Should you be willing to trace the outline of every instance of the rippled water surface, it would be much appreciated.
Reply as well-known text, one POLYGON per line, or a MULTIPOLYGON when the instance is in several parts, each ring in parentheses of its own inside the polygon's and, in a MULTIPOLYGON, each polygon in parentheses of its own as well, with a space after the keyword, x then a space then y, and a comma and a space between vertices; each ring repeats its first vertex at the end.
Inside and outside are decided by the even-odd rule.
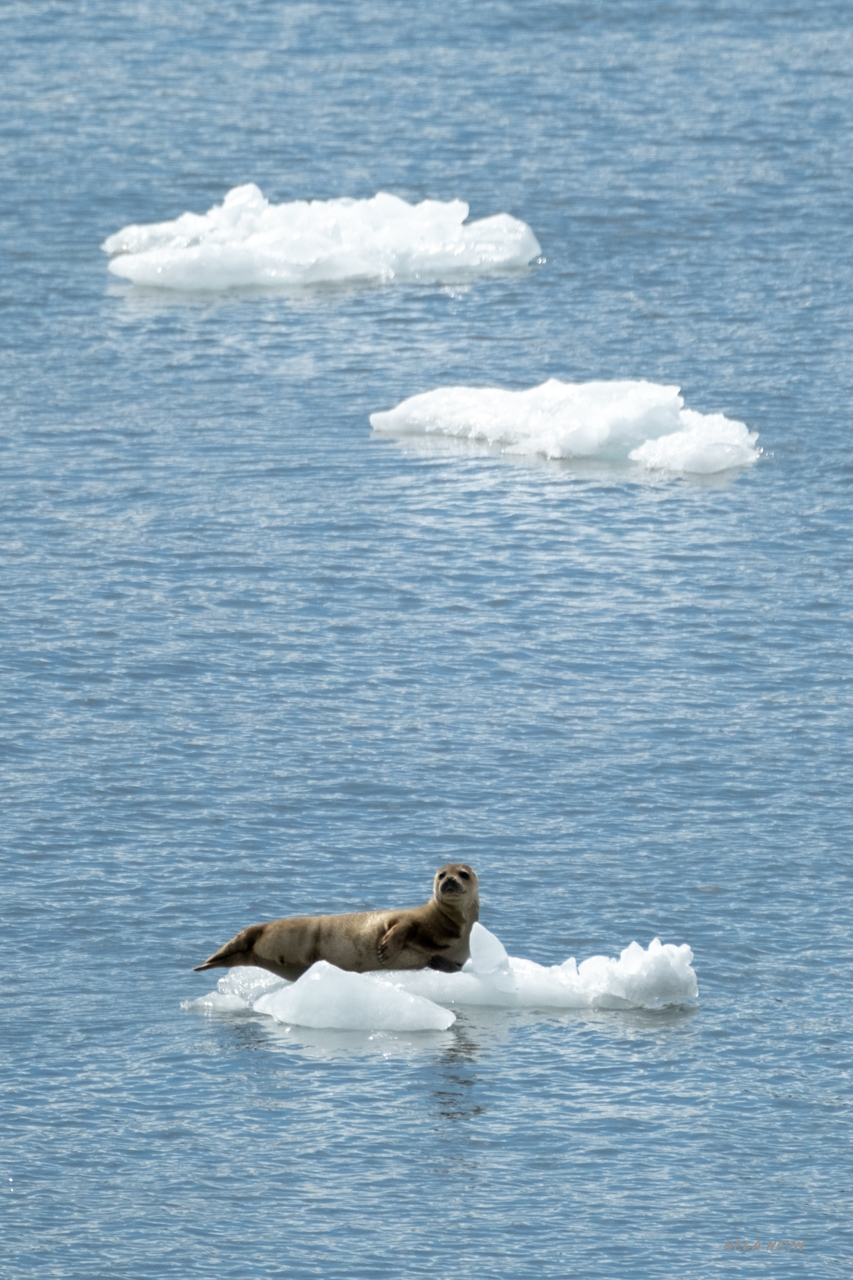
POLYGON ((697 1278, 756 1265, 825 1279, 850 1275, 852 1162, 850 1153, 851 401, 853 35, 846 5, 579 3, 138 3, 7 3, 0 14, 5 70, 0 120, 3 644, 0 654, 4 933, 2 1276, 120 1278, 697 1278), (700 990, 697 1005, 656 1012, 463 1011, 450 1031, 402 1035, 300 1030, 251 1012, 204 1015, 180 1007, 213 985, 191 968, 245 924, 274 916, 423 902, 438 864, 466 859, 480 873, 483 921, 513 954, 546 963, 619 952, 633 940, 690 943, 700 990), (476 219, 505 211, 531 225, 546 261, 449 287, 414 283, 194 296, 143 290, 110 277, 99 244, 121 226, 203 211, 250 180, 274 200, 374 195, 467 200, 476 219), (690 407, 745 422, 764 451, 752 469, 699 479, 598 464, 509 459, 480 447, 374 437, 368 415, 443 384, 531 387, 547 380, 640 378, 680 386, 690 407), (768 1240, 806 1242, 786 1260, 767 1254, 768 1240))

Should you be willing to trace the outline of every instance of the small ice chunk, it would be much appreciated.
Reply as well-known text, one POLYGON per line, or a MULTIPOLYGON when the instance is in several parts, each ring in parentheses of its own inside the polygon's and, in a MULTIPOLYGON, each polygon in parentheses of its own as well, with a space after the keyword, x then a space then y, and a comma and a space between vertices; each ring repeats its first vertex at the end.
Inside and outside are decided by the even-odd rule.
POLYGON ((141 285, 182 290, 221 290, 238 287, 317 284, 321 282, 415 280, 454 280, 491 270, 525 266, 542 253, 528 224, 502 213, 464 225, 469 206, 462 201, 426 200, 414 205, 382 191, 370 199, 299 200, 276 205, 269 202, 254 183, 229 190, 223 201, 203 215, 187 212, 176 219, 158 223, 126 226, 106 239, 101 246, 112 258, 108 270, 141 285))
POLYGON ((761 451, 755 448, 757 433, 749 431, 743 423, 725 418, 722 414, 703 415, 685 408, 680 415, 682 429, 672 434, 648 440, 629 454, 630 459, 641 463, 650 469, 699 474, 712 474, 726 470, 752 465, 761 451))
POLYGON ((343 971, 325 961, 318 961, 294 983, 258 998, 253 1006, 256 1011, 268 1014, 280 1022, 315 1028, 331 1028, 347 1030, 380 1030, 401 1031, 446 1030, 455 1020, 455 1015, 421 996, 403 991, 381 980, 376 981, 365 975, 343 971))
POLYGON ((373 431, 399 436, 437 436, 480 441, 515 455, 539 455, 548 458, 597 458, 609 461, 637 461, 649 469, 706 474, 754 464, 761 451, 754 446, 758 436, 743 424, 719 414, 704 415, 685 408, 679 388, 638 380, 594 381, 572 385, 552 378, 541 385, 520 392, 488 387, 443 387, 411 397, 392 409, 370 415, 373 431))
POLYGON ((470 937, 470 947, 471 957, 465 968, 481 974, 492 973, 500 970, 509 971, 509 958, 505 948, 498 938, 478 922, 474 923, 470 937))
POLYGON ((593 1007, 604 1008, 642 1007, 654 1009, 685 1002, 698 996, 698 986, 691 965, 693 953, 685 943, 678 947, 671 944, 664 945, 655 937, 646 951, 635 941, 621 952, 619 960, 601 956, 593 957, 583 962, 577 969, 577 984, 584 991, 593 1007))
POLYGON ((236 995, 222 993, 218 991, 212 991, 203 996, 182 1002, 181 1007, 185 1010, 194 1010, 200 1012, 231 1012, 248 1008, 246 1001, 236 995))
POLYGON ((285 980, 264 969, 253 966, 240 966, 230 969, 225 976, 218 981, 217 988, 220 993, 237 996, 245 1001, 247 1006, 251 1006, 260 995, 279 989, 286 984, 285 980))
POLYGON ((190 1001, 183 1002, 182 1008, 203 1011, 228 1011, 251 1008, 255 1000, 262 994, 276 990, 287 984, 283 980, 263 969, 253 966, 242 966, 232 968, 218 981, 216 990, 190 1001))

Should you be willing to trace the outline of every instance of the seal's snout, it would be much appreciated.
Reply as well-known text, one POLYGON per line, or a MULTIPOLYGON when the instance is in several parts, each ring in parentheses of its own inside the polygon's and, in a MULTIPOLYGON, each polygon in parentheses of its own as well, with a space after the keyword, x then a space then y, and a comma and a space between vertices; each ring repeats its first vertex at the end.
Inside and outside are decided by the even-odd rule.
POLYGON ((456 893, 463 892, 463 888, 459 881, 451 876, 447 876, 442 883, 440 889, 441 893, 456 893))

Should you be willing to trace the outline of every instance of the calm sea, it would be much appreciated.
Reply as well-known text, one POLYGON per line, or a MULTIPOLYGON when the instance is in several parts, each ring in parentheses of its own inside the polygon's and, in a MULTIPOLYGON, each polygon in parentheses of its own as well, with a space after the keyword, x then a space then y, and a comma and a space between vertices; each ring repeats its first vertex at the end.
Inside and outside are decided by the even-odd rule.
POLYGON ((3 1280, 244 1280, 249 1277, 337 1280, 697 1280, 746 1268, 823 1280, 851 1275, 851 532, 853 360, 853 24, 843 2, 453 2, 7 1, 1 9, 0 214, 2 906, 3 1280), (660 939, 694 948, 698 1005, 655 1013, 463 1012, 449 1032, 403 1035, 300 1031, 253 1013, 206 1016, 180 1008, 213 984, 190 969, 245 924, 278 915, 419 903, 445 860, 469 860, 481 875, 482 919, 514 955, 554 964, 660 939), (460 287, 405 285, 195 297, 144 292, 110 277, 99 243, 123 225, 203 211, 249 180, 273 200, 374 195, 468 200, 473 218, 505 211, 531 224, 546 262, 460 287), (745 421, 764 452, 751 470, 704 480, 533 462, 372 438, 368 414, 445 383, 527 388, 549 377, 678 383, 690 408, 745 421))

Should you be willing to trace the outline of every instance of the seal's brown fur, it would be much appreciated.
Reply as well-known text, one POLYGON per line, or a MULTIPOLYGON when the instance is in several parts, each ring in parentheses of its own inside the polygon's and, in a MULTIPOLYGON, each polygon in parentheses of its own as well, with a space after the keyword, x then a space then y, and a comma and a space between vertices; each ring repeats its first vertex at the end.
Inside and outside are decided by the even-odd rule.
POLYGON ((256 966, 293 981, 321 958, 347 971, 366 972, 379 970, 435 968, 453 973, 470 957, 470 932, 479 915, 478 880, 472 868, 466 864, 447 864, 435 874, 433 899, 419 908, 365 912, 340 915, 285 918, 246 927, 195 971, 242 965, 256 966))

